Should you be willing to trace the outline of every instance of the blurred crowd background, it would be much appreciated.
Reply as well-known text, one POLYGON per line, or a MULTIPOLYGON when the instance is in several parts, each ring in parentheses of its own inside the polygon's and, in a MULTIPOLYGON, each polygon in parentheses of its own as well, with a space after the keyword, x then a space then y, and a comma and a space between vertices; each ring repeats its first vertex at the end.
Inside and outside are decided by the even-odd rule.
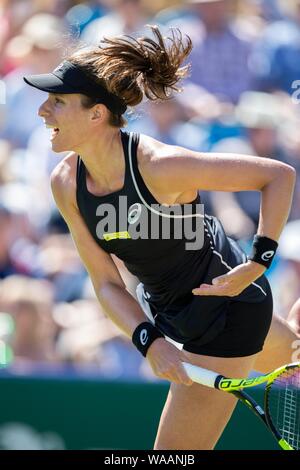
MULTIPOLYGON (((183 83, 184 90, 169 102, 151 103, 145 101, 137 108, 128 112, 128 130, 148 134, 169 144, 180 145, 202 152, 230 152, 269 157, 291 164, 298 170, 297 184, 289 220, 280 240, 280 248, 274 264, 267 274, 273 288, 276 315, 284 316, 300 334, 300 43, 300 0, 93 0, 87 1, 65 0, 0 0, 0 363, 17 372, 64 373, 98 374, 104 377, 155 380, 147 364, 127 339, 109 321, 95 299, 91 284, 75 250, 66 226, 57 211, 50 191, 49 173, 65 155, 51 152, 49 131, 37 115, 38 108, 45 98, 44 93, 25 85, 23 75, 50 72, 62 59, 66 51, 76 43, 97 44, 102 38, 122 34, 140 35, 149 34, 146 24, 159 24, 167 36, 171 27, 178 27, 192 38, 194 47, 190 57, 191 74, 183 83)), ((248 251, 258 223, 260 194, 256 192, 225 193, 217 192, 201 192, 206 212, 219 217, 228 235, 238 241, 248 251)), ((135 295, 136 281, 115 258, 129 290, 135 295)))

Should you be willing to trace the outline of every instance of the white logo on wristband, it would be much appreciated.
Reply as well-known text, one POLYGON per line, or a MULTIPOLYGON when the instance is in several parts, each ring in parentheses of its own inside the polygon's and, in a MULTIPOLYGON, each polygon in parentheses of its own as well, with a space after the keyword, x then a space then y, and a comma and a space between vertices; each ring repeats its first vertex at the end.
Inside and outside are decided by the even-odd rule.
POLYGON ((148 340, 148 333, 146 329, 142 329, 144 330, 141 330, 140 335, 140 341, 143 346, 146 345, 146 344, 148 340))
POLYGON ((265 261, 269 261, 270 257, 271 259, 272 257, 273 256, 275 252, 271 250, 266 252, 265 252, 261 255, 261 259, 265 261))

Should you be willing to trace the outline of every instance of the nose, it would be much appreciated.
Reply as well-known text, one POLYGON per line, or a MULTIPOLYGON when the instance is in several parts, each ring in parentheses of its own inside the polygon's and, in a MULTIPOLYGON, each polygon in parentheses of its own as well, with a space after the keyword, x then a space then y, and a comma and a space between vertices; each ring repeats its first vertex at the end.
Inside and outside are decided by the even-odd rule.
POLYGON ((38 111, 38 115, 41 117, 46 117, 48 114, 49 116, 48 101, 47 99, 40 107, 38 111))

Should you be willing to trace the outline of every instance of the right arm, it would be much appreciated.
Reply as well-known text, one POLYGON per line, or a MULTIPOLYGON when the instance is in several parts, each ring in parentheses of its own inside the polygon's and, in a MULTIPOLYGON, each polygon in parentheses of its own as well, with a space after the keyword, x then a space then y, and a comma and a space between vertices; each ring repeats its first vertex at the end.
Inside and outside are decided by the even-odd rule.
POLYGON ((70 168, 68 160, 64 161, 55 168, 51 176, 51 188, 56 204, 68 227, 80 257, 89 275, 95 291, 97 298, 111 319, 127 336, 131 337, 133 332, 138 325, 145 320, 145 316, 140 306, 126 289, 126 287, 110 255, 100 248, 90 234, 77 208, 73 178, 70 178, 70 168))
MULTIPOLYGON (((100 248, 90 234, 79 212, 76 202, 76 177, 74 173, 74 157, 66 157, 54 170, 51 176, 51 187, 55 201, 60 212, 67 224, 80 257, 91 279, 97 298, 109 317, 125 334, 131 338, 134 331, 139 324, 147 320, 143 311, 138 303, 127 290, 118 270, 110 255, 100 248)), ((180 383, 191 384, 181 364, 182 356, 179 350, 162 338, 158 338, 151 345, 147 353, 147 357, 154 372, 157 376, 180 383)))

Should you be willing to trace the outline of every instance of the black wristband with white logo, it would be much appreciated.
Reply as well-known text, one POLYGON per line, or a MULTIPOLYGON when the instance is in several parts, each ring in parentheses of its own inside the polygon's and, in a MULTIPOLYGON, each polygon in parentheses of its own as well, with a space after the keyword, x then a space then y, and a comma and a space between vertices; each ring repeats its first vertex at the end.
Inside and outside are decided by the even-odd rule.
POLYGON ((156 338, 165 337, 156 327, 149 322, 144 322, 137 326, 137 327, 133 333, 132 338, 132 342, 141 353, 145 357, 150 346, 156 338))
POLYGON ((265 236, 255 235, 252 248, 252 251, 248 259, 256 262, 263 265, 267 268, 269 268, 275 255, 276 251, 278 247, 278 243, 275 241, 265 236))

